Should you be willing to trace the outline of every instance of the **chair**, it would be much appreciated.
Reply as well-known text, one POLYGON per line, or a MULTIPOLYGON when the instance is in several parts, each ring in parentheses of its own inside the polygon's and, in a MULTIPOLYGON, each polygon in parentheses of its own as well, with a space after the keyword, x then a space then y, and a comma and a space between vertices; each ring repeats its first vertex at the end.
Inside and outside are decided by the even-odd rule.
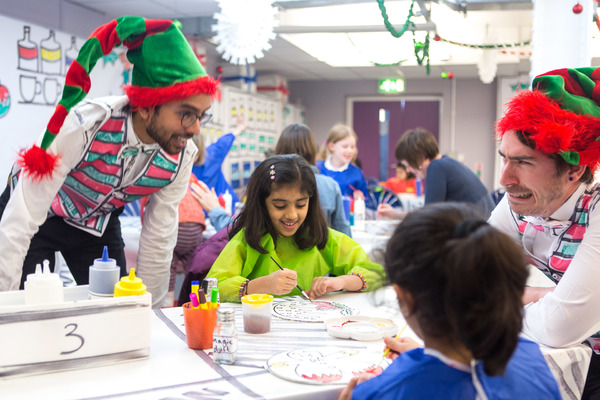
POLYGON ((395 208, 403 208, 402 202, 398 196, 391 190, 379 185, 367 185, 367 197, 365 200, 366 209, 367 208, 371 210, 377 210, 378 204, 388 204, 395 208))
POLYGON ((491 192, 490 194, 495 205, 497 206, 502 199, 505 193, 505 189, 504 188, 500 188, 491 192))
POLYGON ((122 214, 124 216, 139 216, 141 215, 140 210, 141 206, 140 203, 141 203, 139 199, 124 205, 124 210, 122 214))

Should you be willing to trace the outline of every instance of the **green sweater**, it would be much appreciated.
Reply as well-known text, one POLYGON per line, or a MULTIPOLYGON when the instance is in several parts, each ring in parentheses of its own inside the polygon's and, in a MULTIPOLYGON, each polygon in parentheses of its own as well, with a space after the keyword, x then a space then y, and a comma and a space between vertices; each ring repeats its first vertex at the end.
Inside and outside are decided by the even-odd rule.
MULTIPOLYGON (((271 255, 284 268, 297 271, 297 283, 303 290, 309 290, 314 277, 323 276, 329 273, 337 276, 357 273, 367 282, 365 290, 370 291, 382 286, 385 279, 385 274, 382 266, 371 261, 366 253, 360 245, 348 236, 333 229, 329 229, 328 243, 321 251, 316 247, 300 250, 292 237, 278 237, 277 242, 277 249, 275 249, 271 235, 267 233, 261 240, 261 244, 269 253, 264 255, 252 248, 246 242, 243 229, 230 240, 217 259, 206 277, 216 277, 219 281, 219 290, 221 301, 226 302, 240 302, 239 293, 241 286, 245 281, 268 275, 278 270, 277 266, 270 257, 271 255)), ((295 287, 289 296, 302 294, 295 287)))

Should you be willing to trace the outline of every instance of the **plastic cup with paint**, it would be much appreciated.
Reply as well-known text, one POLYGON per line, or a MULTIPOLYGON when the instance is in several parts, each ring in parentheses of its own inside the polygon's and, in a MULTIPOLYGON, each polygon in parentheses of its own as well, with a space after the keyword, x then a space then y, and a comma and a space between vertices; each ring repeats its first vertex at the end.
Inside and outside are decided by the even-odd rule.
POLYGON ((273 296, 269 294, 253 294, 241 297, 244 325, 244 329, 245 333, 258 334, 266 333, 270 331, 273 296))

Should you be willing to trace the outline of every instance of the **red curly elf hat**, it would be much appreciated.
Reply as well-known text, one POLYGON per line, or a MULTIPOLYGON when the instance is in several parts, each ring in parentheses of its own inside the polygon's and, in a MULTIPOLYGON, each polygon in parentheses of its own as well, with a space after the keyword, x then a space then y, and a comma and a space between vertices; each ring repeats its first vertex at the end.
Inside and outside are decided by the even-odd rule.
POLYGON ((57 165, 59 156, 46 151, 59 132, 70 109, 86 96, 91 86, 89 74, 99 59, 111 52, 113 48, 122 44, 128 49, 127 58, 133 64, 132 83, 126 87, 126 93, 133 108, 152 107, 171 101, 184 99, 196 94, 206 93, 213 97, 218 93, 219 83, 207 74, 179 28, 170 20, 155 20, 134 16, 125 16, 114 20, 97 28, 83 45, 75 61, 73 61, 67 73, 62 97, 48 124, 40 145, 35 145, 19 154, 19 163, 26 174, 35 180, 51 177, 57 165))
POLYGON ((496 123, 497 136, 501 139, 507 131, 520 131, 535 143, 535 149, 545 154, 558 154, 568 163, 574 165, 584 165, 594 171, 600 163, 600 68, 587 67, 574 69, 559 69, 540 75, 533 80, 532 89, 520 91, 508 102, 505 114, 496 123))

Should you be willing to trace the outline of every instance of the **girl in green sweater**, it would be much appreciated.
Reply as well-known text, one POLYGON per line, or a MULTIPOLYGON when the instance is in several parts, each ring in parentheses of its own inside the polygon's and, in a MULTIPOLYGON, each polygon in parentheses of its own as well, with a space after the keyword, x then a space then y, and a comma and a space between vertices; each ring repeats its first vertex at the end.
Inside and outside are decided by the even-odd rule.
POLYGON ((230 240, 213 265, 207 276, 218 278, 221 300, 228 302, 238 302, 244 294, 267 293, 279 296, 300 295, 299 287, 305 290, 312 300, 326 293, 339 290, 358 291, 374 290, 381 286, 385 279, 383 267, 371 261, 366 253, 359 244, 344 234, 328 228, 326 220, 319 203, 315 177, 310 165, 301 157, 295 154, 270 157, 257 166, 248 183, 246 205, 235 221, 229 236, 230 240))

